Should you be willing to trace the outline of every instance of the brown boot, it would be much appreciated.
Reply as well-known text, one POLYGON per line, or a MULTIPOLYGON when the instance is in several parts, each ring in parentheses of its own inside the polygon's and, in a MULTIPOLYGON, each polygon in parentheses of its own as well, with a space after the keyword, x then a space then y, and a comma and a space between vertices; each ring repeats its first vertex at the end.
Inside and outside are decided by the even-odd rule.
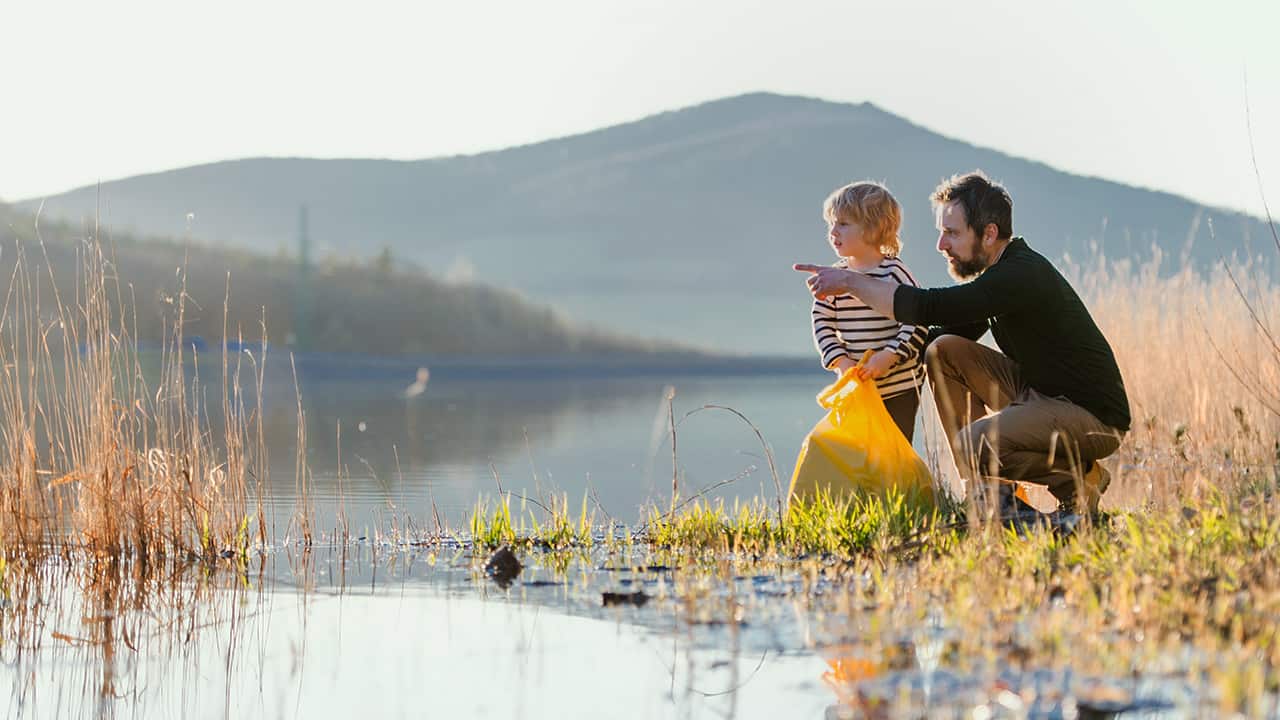
POLYGON ((1085 508, 1090 515, 1097 515, 1101 496, 1109 487, 1111 480, 1110 474, 1098 461, 1093 461, 1089 470, 1083 478, 1085 508))
POLYGON ((1062 499, 1057 512, 1065 514, 1078 513, 1093 516, 1097 515, 1101 496, 1108 489, 1111 479, 1110 474, 1098 461, 1092 461, 1088 470, 1082 478, 1082 494, 1074 494, 1069 498, 1062 499))

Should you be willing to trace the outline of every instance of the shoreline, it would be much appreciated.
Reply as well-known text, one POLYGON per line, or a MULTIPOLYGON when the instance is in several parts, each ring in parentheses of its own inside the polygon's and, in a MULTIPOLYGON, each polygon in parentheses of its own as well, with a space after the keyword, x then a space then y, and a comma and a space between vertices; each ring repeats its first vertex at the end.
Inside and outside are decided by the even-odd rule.
MULTIPOLYGON (((812 356, 723 356, 677 353, 647 354, 565 355, 523 357, 505 356, 413 355, 375 355, 356 353, 315 351, 293 353, 292 358, 300 379, 355 380, 412 378, 419 367, 429 368, 433 380, 491 378, 498 372, 506 379, 585 379, 666 375, 699 376, 811 376, 818 378, 829 376, 812 356)), ((272 365, 288 367, 291 351, 285 347, 269 347, 267 353, 272 365)), ((193 353, 202 356, 220 356, 221 349, 213 347, 193 353)), ((233 362, 235 351, 230 349, 228 360, 233 362)))

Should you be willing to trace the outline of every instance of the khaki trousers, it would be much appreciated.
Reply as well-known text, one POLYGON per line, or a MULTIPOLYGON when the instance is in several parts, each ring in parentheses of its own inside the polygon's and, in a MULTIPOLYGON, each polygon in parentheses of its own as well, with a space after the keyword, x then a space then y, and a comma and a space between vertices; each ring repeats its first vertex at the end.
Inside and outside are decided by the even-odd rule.
POLYGON ((1017 363, 1001 353, 960 336, 943 335, 930 344, 925 357, 927 372, 943 427, 949 437, 958 469, 970 488, 981 489, 975 478, 1021 481, 1044 485, 1060 501, 1071 501, 1076 496, 1079 483, 1093 462, 1115 452, 1125 433, 1100 422, 1092 413, 1062 397, 1047 397, 1022 382, 1017 363))

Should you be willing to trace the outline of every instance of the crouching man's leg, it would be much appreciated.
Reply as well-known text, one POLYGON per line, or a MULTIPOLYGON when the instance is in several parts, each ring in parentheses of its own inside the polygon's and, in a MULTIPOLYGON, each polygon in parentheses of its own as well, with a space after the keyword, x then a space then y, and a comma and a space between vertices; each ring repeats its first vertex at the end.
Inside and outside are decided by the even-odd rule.
POLYGON ((965 429, 966 441, 979 448, 978 460, 982 473, 997 475, 1001 478, 1044 485, 1059 502, 1059 510, 1096 514, 1099 500, 1109 483, 1109 475, 1097 461, 1115 452, 1123 438, 1123 433, 1102 423, 1087 410, 1064 399, 1047 397, 1031 389, 1026 389, 1009 405, 999 412, 965 429))
POLYGON ((983 443, 976 441, 982 432, 975 434, 971 429, 989 426, 983 419, 989 411, 998 411, 1008 406, 1020 392, 1021 386, 1018 367, 1014 361, 996 350, 956 335, 943 335, 929 345, 925 355, 927 375, 943 429, 950 441, 957 468, 979 510, 988 515, 995 511, 994 497, 988 497, 985 468, 992 465, 990 456, 983 461, 983 443))
POLYGON ((925 354, 926 371, 943 428, 950 439, 960 439, 959 430, 984 416, 988 410, 999 410, 1009 405, 1022 389, 1016 362, 996 350, 956 335, 943 335, 929 345, 925 354))

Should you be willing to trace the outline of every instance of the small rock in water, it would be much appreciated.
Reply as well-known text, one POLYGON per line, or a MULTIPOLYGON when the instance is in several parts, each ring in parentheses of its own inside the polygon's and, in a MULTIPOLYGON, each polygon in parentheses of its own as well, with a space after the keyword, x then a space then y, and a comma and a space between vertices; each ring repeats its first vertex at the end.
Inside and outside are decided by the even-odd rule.
POLYGON ((633 605, 637 607, 643 606, 650 597, 642 590, 638 590, 632 593, 620 592, 612 592, 606 591, 602 593, 602 605, 606 607, 622 605, 633 605))
POLYGON ((510 546, 503 546, 491 554, 484 567, 486 575, 493 579, 503 589, 508 588, 521 571, 522 566, 510 546))

